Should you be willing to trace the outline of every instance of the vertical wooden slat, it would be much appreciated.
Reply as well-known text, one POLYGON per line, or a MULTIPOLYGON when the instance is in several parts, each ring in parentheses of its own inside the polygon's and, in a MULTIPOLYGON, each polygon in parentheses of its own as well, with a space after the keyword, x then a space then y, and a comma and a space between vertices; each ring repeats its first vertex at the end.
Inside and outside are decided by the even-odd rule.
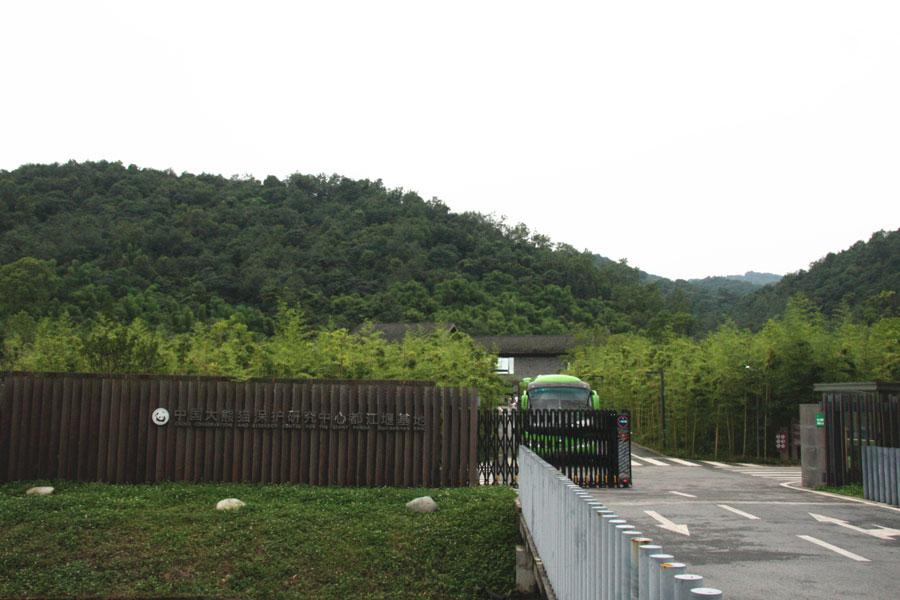
POLYGON ((468 474, 469 486, 478 486, 478 462, 477 451, 478 421, 479 405, 478 390, 475 388, 469 388, 469 440, 468 438, 469 449, 468 455, 469 459, 468 474))
MULTIPOLYGON (((191 437, 189 441, 190 427, 180 426, 173 428, 174 440, 172 447, 174 458, 167 467, 167 479, 184 482, 186 471, 185 466, 187 462, 187 448, 192 439, 191 437)), ((177 410, 184 415, 184 419, 188 419, 188 400, 190 393, 190 381, 185 378, 181 378, 172 384, 173 404, 177 410)))
POLYGON ((48 436, 51 422, 51 407, 53 399, 53 386, 55 378, 48 378, 44 377, 42 383, 42 392, 40 400, 40 408, 36 413, 38 417, 38 421, 32 432, 33 438, 33 460, 36 464, 36 476, 41 478, 48 477, 47 470, 49 450, 48 436))
POLYGON ((377 410, 377 399, 376 392, 372 385, 366 385, 364 389, 365 413, 364 418, 366 437, 365 445, 366 467, 366 471, 365 486, 371 486, 377 485, 377 432, 375 428, 370 422, 370 415, 374 415, 377 410))
POLYGON ((118 415, 117 434, 114 464, 115 474, 115 481, 123 484, 126 480, 126 471, 130 425, 131 397, 131 390, 132 386, 130 381, 120 378, 115 378, 119 385, 119 392, 117 401, 118 407, 118 415))
POLYGON ((408 487, 413 486, 414 476, 414 452, 413 415, 415 411, 413 407, 413 396, 414 390, 412 387, 406 386, 404 390, 403 399, 403 412, 406 416, 407 421, 402 432, 404 450, 403 459, 403 486, 408 487))
POLYGON ((311 404, 312 388, 309 384, 304 383, 300 385, 300 423, 301 429, 298 434, 300 437, 299 460, 299 482, 306 484, 311 482, 310 468, 311 460, 311 445, 312 433, 307 427, 305 422, 307 414, 312 412, 311 404))
POLYGON ((234 426, 229 427, 223 420, 223 412, 228 409, 233 409, 233 405, 229 397, 234 388, 234 383, 230 382, 218 381, 215 385, 215 409, 219 424, 214 430, 214 459, 213 480, 219 482, 228 481, 230 477, 231 441, 229 434, 234 426))
POLYGON ((440 485, 443 487, 450 485, 450 447, 449 440, 451 428, 450 400, 449 393, 445 388, 439 388, 441 429, 440 432, 440 485))
POLYGON ((110 399, 112 382, 108 378, 104 378, 99 381, 100 389, 100 398, 98 428, 97 449, 96 454, 97 464, 96 477, 98 481, 108 481, 107 476, 107 455, 109 439, 110 399))
POLYGON ((204 427, 202 431, 203 444, 202 461, 203 466, 201 480, 204 481, 214 481, 215 453, 215 434, 217 429, 213 420, 216 418, 216 382, 210 379, 208 379, 202 383, 206 391, 203 402, 203 419, 204 427))
POLYGON ((345 383, 337 388, 337 414, 335 418, 344 421, 341 423, 332 423, 343 429, 336 429, 337 449, 336 481, 337 485, 343 486, 347 484, 348 456, 349 438, 348 413, 349 408, 348 387, 345 383))
POLYGON ((357 384, 352 386, 349 391, 348 412, 348 485, 355 486, 359 486, 364 484, 364 471, 362 467, 364 463, 363 456, 360 452, 360 443, 363 438, 359 426, 355 424, 353 415, 359 415, 365 412, 361 407, 361 386, 357 384))
POLYGON ((33 479, 28 470, 32 464, 29 460, 29 450, 31 426, 31 416, 35 409, 35 387, 39 385, 33 376, 24 376, 24 387, 20 405, 21 409, 18 424, 18 446, 16 454, 15 473, 14 479, 33 479))
POLYGON ((459 464, 457 485, 464 486, 468 484, 469 478, 469 474, 468 470, 469 466, 469 426, 470 422, 469 409, 469 392, 466 388, 459 391, 459 413, 460 417, 459 428, 459 435, 457 443, 459 447, 459 464))
POLYGON ((281 443, 278 429, 272 427, 277 421, 278 414, 280 410, 280 395, 282 384, 273 382, 267 384, 270 411, 269 416, 269 428, 264 430, 264 434, 270 439, 270 450, 267 454, 269 463, 267 466, 268 476, 268 481, 273 482, 277 482, 280 475, 281 443))
POLYGON ((253 477, 252 459, 254 439, 254 432, 250 425, 254 416, 256 384, 248 382, 243 385, 243 417, 245 421, 241 426, 242 440, 241 467, 241 481, 246 482, 252 481, 253 477))
POLYGON ((18 436, 18 419, 21 410, 20 406, 21 402, 20 398, 22 387, 20 377, 12 375, 5 380, 3 392, 3 398, 0 402, 0 449, 0 481, 6 482, 14 479, 16 455, 16 447, 18 436))
POLYGON ((245 428, 239 421, 242 411, 246 410, 245 401, 245 383, 236 383, 233 387, 234 426, 232 429, 232 446, 231 477, 229 481, 236 482, 244 481, 243 468, 243 445, 245 437, 245 428))
POLYGON ((424 414, 423 398, 425 387, 416 387, 413 392, 413 405, 411 419, 412 423, 413 441, 413 454, 412 467, 413 471, 412 484, 415 487, 420 487, 424 485, 424 477, 423 444, 424 436, 422 431, 417 430, 416 425, 417 419, 422 418, 424 414))
POLYGON ((158 430, 173 427, 171 411, 170 411, 170 422, 164 426, 158 426, 153 423, 151 418, 153 411, 162 406, 160 402, 160 390, 161 380, 157 379, 153 379, 148 382, 147 409, 148 414, 147 421, 147 430, 145 454, 145 482, 153 482, 157 480, 156 476, 157 472, 157 446, 158 430))
MULTIPOLYGON (((387 436, 384 432, 380 431, 381 425, 376 425, 375 446, 375 485, 379 487, 385 485, 390 485, 386 479, 386 456, 387 436)), ((375 386, 375 412, 379 417, 385 414, 387 411, 384 386, 375 386)))
POLYGON ((289 481, 295 484, 300 482, 300 444, 302 437, 302 411, 300 393, 300 385, 294 381, 289 388, 290 401, 289 410, 293 412, 294 416, 289 430, 289 450, 290 454, 289 481))
POLYGON ((319 436, 319 485, 332 485, 334 481, 334 461, 332 456, 334 445, 334 431, 331 425, 334 413, 334 386, 330 384, 323 386, 320 413, 320 424, 327 428, 321 430, 319 436), (332 417, 321 420, 322 414, 332 417))
POLYGON ((66 448, 66 452, 68 456, 66 466, 65 477, 70 480, 77 480, 80 454, 80 449, 79 438, 82 409, 82 389, 83 379, 79 377, 71 377, 68 391, 70 399, 70 414, 69 414, 66 448))
POLYGON ((159 398, 158 405, 168 410, 170 414, 170 422, 164 427, 158 428, 156 432, 156 464, 155 481, 160 482, 168 479, 174 476, 174 472, 176 437, 176 411, 177 382, 174 378, 160 381, 159 388, 159 398))
POLYGON ((199 419, 192 428, 194 433, 194 446, 193 461, 192 480, 196 482, 204 480, 204 472, 207 428, 202 427, 205 418, 206 402, 208 391, 204 380, 198 378, 196 382, 196 398, 194 406, 199 415, 199 419))
POLYGON ((84 479, 92 481, 98 480, 99 444, 101 421, 102 379, 93 376, 89 381, 86 426, 86 432, 82 439, 87 439, 84 466, 84 479))
POLYGON ((352 486, 356 485, 357 466, 356 457, 356 443, 357 433, 353 426, 352 420, 352 416, 356 411, 356 405, 357 385, 345 384, 345 410, 344 414, 346 418, 345 428, 342 433, 345 441, 345 456, 344 460, 345 468, 344 486, 352 486))
POLYGON ((404 433, 398 428, 399 416, 403 411, 404 401, 403 395, 404 391, 402 386, 396 385, 391 387, 391 397, 393 405, 391 412, 393 415, 393 425, 391 434, 393 451, 391 454, 392 458, 392 486, 399 486, 403 485, 404 433))
POLYGON ((450 485, 455 486, 459 485, 460 432, 460 406, 459 392, 458 388, 451 388, 450 393, 451 408, 450 413, 451 417, 450 440, 450 485))
POLYGON ((68 377, 63 376, 55 379, 54 385, 51 424, 50 434, 52 437, 48 460, 48 472, 50 477, 66 479, 67 458, 66 454, 67 430, 70 410, 71 382, 68 377))
POLYGON ((433 387, 427 387, 424 392, 423 402, 425 421, 425 429, 423 435, 423 485, 427 487, 432 487, 436 485, 436 463, 434 451, 437 433, 434 421, 434 415, 436 414, 435 395, 435 391, 433 387))
POLYGON ((283 382, 279 384, 281 389, 280 398, 280 410, 282 413, 281 418, 278 424, 278 435, 281 441, 280 446, 279 475, 278 482, 291 482, 291 452, 292 430, 284 426, 289 423, 290 412, 292 409, 292 388, 291 384, 283 382))
POLYGON ((322 387, 319 383, 311 385, 310 412, 312 416, 312 420, 310 432, 309 451, 309 483, 317 486, 320 482, 320 446, 318 426, 318 416, 322 403, 322 387))
POLYGON ((250 469, 251 476, 249 481, 256 483, 261 482, 262 452, 262 445, 261 430, 255 426, 257 419, 260 415, 260 411, 264 411, 264 393, 263 384, 257 382, 251 383, 252 391, 252 401, 250 409, 250 424, 252 435, 252 443, 249 456, 251 468, 250 469))
POLYGON ((143 377, 133 382, 136 403, 131 418, 135 421, 131 426, 134 437, 128 441, 131 452, 129 462, 132 466, 128 480, 133 483, 147 481, 146 467, 147 437, 150 431, 150 427, 156 427, 151 421, 152 409, 149 408, 149 380, 143 377))

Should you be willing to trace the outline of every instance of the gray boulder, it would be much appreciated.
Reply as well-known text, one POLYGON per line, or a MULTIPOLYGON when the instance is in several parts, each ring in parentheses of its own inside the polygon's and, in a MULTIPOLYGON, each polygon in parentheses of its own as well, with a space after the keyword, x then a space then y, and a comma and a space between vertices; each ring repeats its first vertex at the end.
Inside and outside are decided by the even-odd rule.
POLYGON ((438 504, 429 496, 422 497, 419 497, 407 503, 406 506, 409 510, 419 513, 432 513, 438 510, 438 504))
POLYGON ((53 494, 55 488, 50 486, 39 486, 37 487, 32 487, 25 491, 26 495, 31 495, 44 496, 53 494))

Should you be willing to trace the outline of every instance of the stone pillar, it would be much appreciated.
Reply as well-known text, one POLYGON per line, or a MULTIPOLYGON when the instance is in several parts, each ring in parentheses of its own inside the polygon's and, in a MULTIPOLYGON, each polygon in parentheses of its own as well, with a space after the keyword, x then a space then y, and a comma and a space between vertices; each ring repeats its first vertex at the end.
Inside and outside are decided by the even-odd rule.
POLYGON ((818 404, 800 404, 801 470, 802 486, 812 488, 826 483, 827 450, 826 446, 825 427, 816 427, 816 413, 820 410, 818 404))

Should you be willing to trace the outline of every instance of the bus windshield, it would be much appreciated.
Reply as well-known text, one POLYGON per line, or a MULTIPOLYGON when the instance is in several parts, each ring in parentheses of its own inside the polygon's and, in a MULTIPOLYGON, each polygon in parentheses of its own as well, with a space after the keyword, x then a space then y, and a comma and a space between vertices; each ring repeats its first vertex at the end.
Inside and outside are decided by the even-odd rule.
POLYGON ((535 388, 528 390, 528 407, 536 409, 558 409, 581 410, 591 408, 590 399, 590 390, 579 387, 547 387, 545 388, 535 388))

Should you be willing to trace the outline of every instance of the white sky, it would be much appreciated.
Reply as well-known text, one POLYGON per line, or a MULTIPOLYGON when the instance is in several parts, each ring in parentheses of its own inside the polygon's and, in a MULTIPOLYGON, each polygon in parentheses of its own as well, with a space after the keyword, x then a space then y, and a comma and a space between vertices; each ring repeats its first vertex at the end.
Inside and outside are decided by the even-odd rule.
POLYGON ((24 163, 105 159, 176 171, 285 176, 295 172, 375 179, 445 201, 454 211, 474 210, 506 216, 554 239, 672 278, 763 271, 789 273, 900 221, 900 2, 754 1, 666 2, 327 2, 307 3, 145 2, 4 2, 0 7, 0 169, 13 169, 24 163))

